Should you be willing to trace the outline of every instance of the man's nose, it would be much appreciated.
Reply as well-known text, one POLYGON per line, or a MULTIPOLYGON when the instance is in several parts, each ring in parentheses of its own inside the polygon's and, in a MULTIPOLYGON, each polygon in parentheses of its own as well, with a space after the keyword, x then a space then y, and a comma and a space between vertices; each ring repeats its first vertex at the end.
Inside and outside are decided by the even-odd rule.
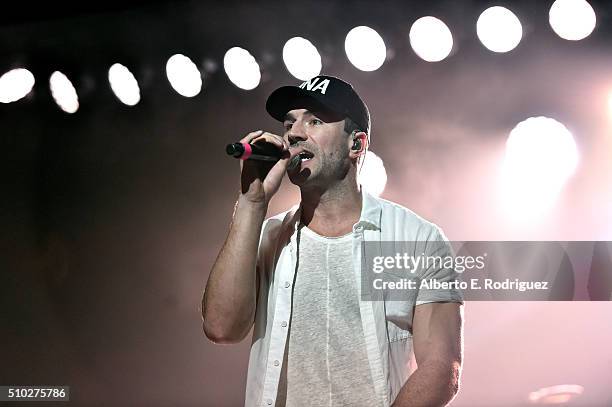
POLYGON ((295 129, 295 125, 290 131, 288 134, 288 140, 290 145, 293 145, 298 143, 299 142, 304 141, 308 138, 306 134, 302 129, 296 128, 295 129))

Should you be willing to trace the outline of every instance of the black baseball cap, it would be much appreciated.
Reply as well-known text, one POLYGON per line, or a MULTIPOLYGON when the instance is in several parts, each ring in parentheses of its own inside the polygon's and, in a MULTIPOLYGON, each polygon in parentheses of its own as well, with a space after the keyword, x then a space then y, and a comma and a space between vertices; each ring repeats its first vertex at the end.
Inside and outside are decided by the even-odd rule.
POLYGON ((366 105, 350 84, 336 77, 323 75, 319 75, 296 86, 282 86, 271 93, 266 102, 266 110, 274 119, 283 122, 288 111, 300 107, 295 102, 299 100, 308 99, 344 117, 348 117, 354 121, 362 131, 366 132, 369 138, 371 124, 369 111, 366 105))

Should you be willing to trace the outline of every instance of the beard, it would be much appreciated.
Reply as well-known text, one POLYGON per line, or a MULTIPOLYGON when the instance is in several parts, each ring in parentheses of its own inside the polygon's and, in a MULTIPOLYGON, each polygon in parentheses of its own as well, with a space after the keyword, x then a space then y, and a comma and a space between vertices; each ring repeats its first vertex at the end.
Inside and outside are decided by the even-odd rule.
POLYGON ((304 166, 300 165, 297 169, 288 174, 290 181, 294 184, 302 188, 326 188, 345 179, 351 167, 351 163, 349 159, 349 149, 347 145, 343 143, 342 147, 327 154, 319 151, 314 151, 305 147, 314 154, 314 158, 308 161, 309 164, 304 166))

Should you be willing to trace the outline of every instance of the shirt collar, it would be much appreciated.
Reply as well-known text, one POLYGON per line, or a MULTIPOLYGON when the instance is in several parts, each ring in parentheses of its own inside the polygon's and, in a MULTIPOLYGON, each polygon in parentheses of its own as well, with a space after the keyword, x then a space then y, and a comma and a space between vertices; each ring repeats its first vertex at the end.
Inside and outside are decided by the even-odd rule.
POLYGON ((362 209, 361 213, 360 218, 357 224, 368 224, 372 226, 376 229, 380 229, 380 225, 381 213, 382 210, 381 205, 378 199, 370 194, 362 188, 361 190, 362 198, 362 209))
MULTIPOLYGON (((353 228, 354 229, 360 226, 367 228, 368 226, 376 229, 380 229, 380 222, 382 209, 379 200, 370 194, 362 188, 361 190, 362 206, 360 218, 353 228)), ((301 205, 294 205, 289 211, 289 216, 286 218, 288 222, 287 226, 294 232, 295 232, 301 216, 301 205)))

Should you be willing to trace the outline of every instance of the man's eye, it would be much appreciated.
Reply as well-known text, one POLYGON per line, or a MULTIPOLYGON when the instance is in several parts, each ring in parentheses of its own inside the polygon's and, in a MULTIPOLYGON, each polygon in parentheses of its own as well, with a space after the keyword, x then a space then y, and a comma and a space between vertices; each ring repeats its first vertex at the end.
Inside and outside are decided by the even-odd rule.
POLYGON ((323 124, 324 123, 320 120, 315 118, 316 119, 312 119, 311 122, 312 124, 317 125, 323 124))

